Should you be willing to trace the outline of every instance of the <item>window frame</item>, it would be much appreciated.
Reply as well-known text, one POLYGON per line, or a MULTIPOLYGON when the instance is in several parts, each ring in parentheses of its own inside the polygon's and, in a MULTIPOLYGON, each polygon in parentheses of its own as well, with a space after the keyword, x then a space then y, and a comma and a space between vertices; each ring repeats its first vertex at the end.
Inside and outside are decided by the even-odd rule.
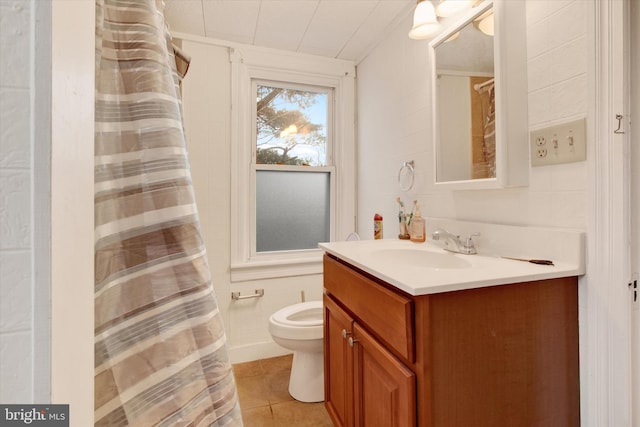
POLYGON ((264 164, 257 164, 257 128, 255 124, 257 120, 257 99, 252 96, 252 123, 251 182, 250 200, 254 202, 254 208, 250 210, 250 222, 251 228, 249 254, 250 259, 258 261, 266 261, 277 260, 284 257, 299 257, 303 258, 316 256, 318 249, 304 249, 280 251, 271 251, 257 252, 257 211, 255 202, 257 198, 257 171, 269 171, 267 170, 286 172, 329 173, 330 185, 330 204, 329 208, 330 222, 330 239, 334 241, 335 205, 335 169, 333 157, 334 125, 334 107, 335 89, 331 87, 269 80, 253 78, 251 82, 251 92, 256 95, 258 85, 310 91, 327 94, 327 124, 326 161, 326 166, 307 166, 264 164))
MULTIPOLYGON (((256 253, 255 189, 256 169, 255 155, 256 151, 256 98, 254 89, 259 82, 281 84, 286 87, 331 89, 333 99, 328 120, 327 167, 313 167, 313 170, 330 172, 331 199, 330 204, 330 234, 332 241, 355 230, 355 150, 354 146, 355 68, 353 62, 250 48, 231 48, 230 53, 232 86, 231 145, 231 252, 230 269, 232 282, 322 273, 322 249, 263 252, 256 253)), ((259 169, 287 170, 301 166, 266 165, 260 164, 259 169)))

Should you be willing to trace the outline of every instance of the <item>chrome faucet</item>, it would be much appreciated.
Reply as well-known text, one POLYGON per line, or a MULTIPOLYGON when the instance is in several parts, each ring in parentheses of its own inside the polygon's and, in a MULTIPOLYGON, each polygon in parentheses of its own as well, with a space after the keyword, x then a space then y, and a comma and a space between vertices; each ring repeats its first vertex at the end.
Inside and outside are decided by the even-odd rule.
POLYGON ((443 229, 437 229, 432 234, 432 239, 438 241, 442 239, 444 243, 444 249, 458 253, 471 255, 472 254, 478 254, 473 239, 474 235, 479 237, 480 233, 476 233, 470 234, 464 242, 460 239, 460 236, 449 232, 443 229))

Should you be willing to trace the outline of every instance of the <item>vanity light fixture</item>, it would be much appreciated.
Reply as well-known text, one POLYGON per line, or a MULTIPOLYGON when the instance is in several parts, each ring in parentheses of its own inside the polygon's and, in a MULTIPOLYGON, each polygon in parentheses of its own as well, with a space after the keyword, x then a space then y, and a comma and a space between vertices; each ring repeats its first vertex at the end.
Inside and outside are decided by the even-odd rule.
POLYGON ((474 3, 474 0, 440 0, 435 9, 438 16, 443 18, 452 16, 460 12, 465 9, 472 7, 474 3))
POLYGON ((493 12, 490 10, 486 12, 486 13, 474 20, 474 25, 483 33, 489 36, 494 36, 494 17, 493 12))
POLYGON ((412 39, 420 40, 421 39, 426 39, 434 35, 440 30, 440 25, 437 20, 435 10, 433 4, 428 0, 418 0, 414 13, 413 20, 413 26, 409 32, 408 36, 412 39))

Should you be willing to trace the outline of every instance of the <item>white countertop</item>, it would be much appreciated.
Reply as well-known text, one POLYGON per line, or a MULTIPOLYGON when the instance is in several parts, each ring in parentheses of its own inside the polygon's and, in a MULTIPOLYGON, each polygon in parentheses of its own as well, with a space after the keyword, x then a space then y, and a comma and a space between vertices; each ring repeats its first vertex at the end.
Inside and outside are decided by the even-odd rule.
POLYGON ((572 256, 564 260, 547 258, 554 262, 554 266, 533 264, 528 262, 504 259, 500 256, 509 256, 524 257, 519 253, 508 253, 492 254, 487 252, 474 255, 455 254, 444 250, 434 242, 415 243, 411 241, 392 239, 322 243, 318 245, 325 251, 370 274, 412 295, 423 295, 492 286, 497 285, 583 275, 585 271, 583 258, 572 256))

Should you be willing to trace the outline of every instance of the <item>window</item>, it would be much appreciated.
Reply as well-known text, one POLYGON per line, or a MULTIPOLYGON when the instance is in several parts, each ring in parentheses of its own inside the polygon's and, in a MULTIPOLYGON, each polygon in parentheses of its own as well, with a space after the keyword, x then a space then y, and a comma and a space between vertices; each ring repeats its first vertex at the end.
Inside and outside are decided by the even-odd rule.
POLYGON ((274 82, 254 81, 253 86, 256 96, 255 120, 256 124, 254 161, 252 166, 255 170, 255 253, 279 251, 316 249, 318 243, 331 240, 331 211, 332 196, 331 185, 334 168, 331 164, 332 116, 332 88, 314 88, 281 84, 274 82))
POLYGON ((231 178, 232 182, 231 281, 238 281, 322 273, 322 252, 317 246, 319 242, 337 240, 355 230, 354 113, 354 64, 346 61, 247 48, 231 50, 232 75, 231 178))

